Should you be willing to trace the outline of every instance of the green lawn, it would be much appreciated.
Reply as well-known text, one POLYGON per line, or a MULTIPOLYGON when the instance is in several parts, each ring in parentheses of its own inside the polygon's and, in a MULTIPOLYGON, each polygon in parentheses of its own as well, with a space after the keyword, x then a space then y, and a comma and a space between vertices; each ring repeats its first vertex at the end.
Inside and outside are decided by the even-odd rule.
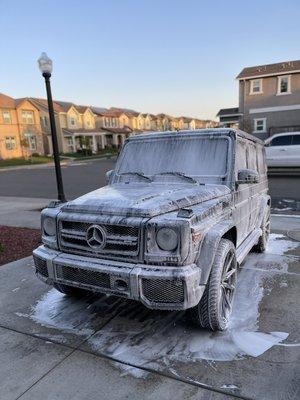
MULTIPOLYGON (((0 168, 15 166, 41 164, 53 162, 53 157, 39 156, 33 156, 28 159, 22 158, 15 158, 4 160, 0 160, 0 168)), ((85 156, 84 154, 80 153, 66 153, 61 155, 62 159, 63 156, 72 157, 78 159, 87 159, 98 158, 99 156, 110 155, 115 155, 118 153, 118 149, 114 148, 109 149, 105 149, 100 151, 96 154, 89 155, 85 156)))
POLYGON ((39 164, 48 163, 53 161, 52 157, 38 156, 33 156, 28 159, 22 158, 15 158, 3 160, 0 160, 0 168, 8 167, 13 166, 17 166, 28 165, 39 164))
POLYGON ((97 154, 91 154, 85 155, 85 154, 81 152, 79 153, 66 153, 62 154, 62 158, 63 156, 81 159, 82 158, 96 158, 100 156, 107 155, 115 155, 118 153, 119 149, 115 148, 107 148, 109 149, 104 149, 97 152, 97 154))

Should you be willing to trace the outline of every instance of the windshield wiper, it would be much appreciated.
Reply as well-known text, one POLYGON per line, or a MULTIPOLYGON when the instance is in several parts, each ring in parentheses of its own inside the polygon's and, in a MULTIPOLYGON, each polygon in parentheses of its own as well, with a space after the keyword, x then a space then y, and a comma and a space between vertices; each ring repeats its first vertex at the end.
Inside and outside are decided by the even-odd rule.
POLYGON ((155 176, 162 175, 172 175, 177 176, 186 180, 190 181, 190 182, 198 184, 198 181, 196 180, 192 177, 184 174, 185 173, 174 171, 169 171, 167 172, 163 172, 155 174, 155 176))
POLYGON ((120 176, 127 175, 135 175, 145 179, 146 180, 152 182, 152 179, 147 176, 146 176, 141 172, 133 171, 131 172, 126 172, 119 174, 120 176))

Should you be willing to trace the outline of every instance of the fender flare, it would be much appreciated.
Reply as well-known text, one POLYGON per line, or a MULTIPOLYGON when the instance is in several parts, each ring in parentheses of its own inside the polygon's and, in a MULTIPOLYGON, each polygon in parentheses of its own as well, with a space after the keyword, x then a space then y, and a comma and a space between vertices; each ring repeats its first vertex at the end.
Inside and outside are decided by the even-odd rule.
POLYGON ((200 285, 207 284, 213 263, 216 251, 219 245, 221 239, 225 233, 235 226, 234 222, 232 220, 228 220, 219 223, 213 226, 206 234, 197 257, 196 264, 201 270, 200 285))

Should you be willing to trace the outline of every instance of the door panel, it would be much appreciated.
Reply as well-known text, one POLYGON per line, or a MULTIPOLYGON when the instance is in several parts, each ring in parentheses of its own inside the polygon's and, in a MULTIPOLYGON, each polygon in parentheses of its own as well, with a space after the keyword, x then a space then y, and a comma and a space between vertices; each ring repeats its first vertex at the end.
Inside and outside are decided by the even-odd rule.
MULTIPOLYGON (((234 219, 236 224, 237 230, 237 246, 239 246, 242 242, 248 235, 251 210, 251 201, 249 200, 251 195, 251 184, 242 184, 237 186, 234 195, 234 219)), ((247 148, 245 140, 238 139, 236 146, 235 174, 236 180, 237 180, 238 171, 247 168, 247 148)))

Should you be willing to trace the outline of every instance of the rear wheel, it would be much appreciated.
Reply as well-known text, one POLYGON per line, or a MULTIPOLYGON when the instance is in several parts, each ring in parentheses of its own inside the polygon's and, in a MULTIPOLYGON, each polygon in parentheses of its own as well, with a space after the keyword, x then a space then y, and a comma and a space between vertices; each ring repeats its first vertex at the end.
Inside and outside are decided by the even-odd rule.
POLYGON ((187 313, 190 320, 200 327, 207 328, 214 331, 218 330, 222 331, 227 329, 229 318, 231 313, 233 300, 236 286, 237 274, 237 264, 236 260, 235 247, 231 241, 226 239, 221 239, 216 253, 211 272, 205 291, 198 305, 188 310, 187 313))
POLYGON ((263 221, 261 225, 262 234, 259 239, 257 244, 253 247, 253 251, 259 253, 261 253, 265 251, 266 249, 270 233, 270 208, 269 206, 265 214, 263 221))
POLYGON ((62 284, 54 283, 53 286, 55 289, 64 294, 71 297, 81 297, 86 296, 89 292, 83 289, 78 288, 62 284))

